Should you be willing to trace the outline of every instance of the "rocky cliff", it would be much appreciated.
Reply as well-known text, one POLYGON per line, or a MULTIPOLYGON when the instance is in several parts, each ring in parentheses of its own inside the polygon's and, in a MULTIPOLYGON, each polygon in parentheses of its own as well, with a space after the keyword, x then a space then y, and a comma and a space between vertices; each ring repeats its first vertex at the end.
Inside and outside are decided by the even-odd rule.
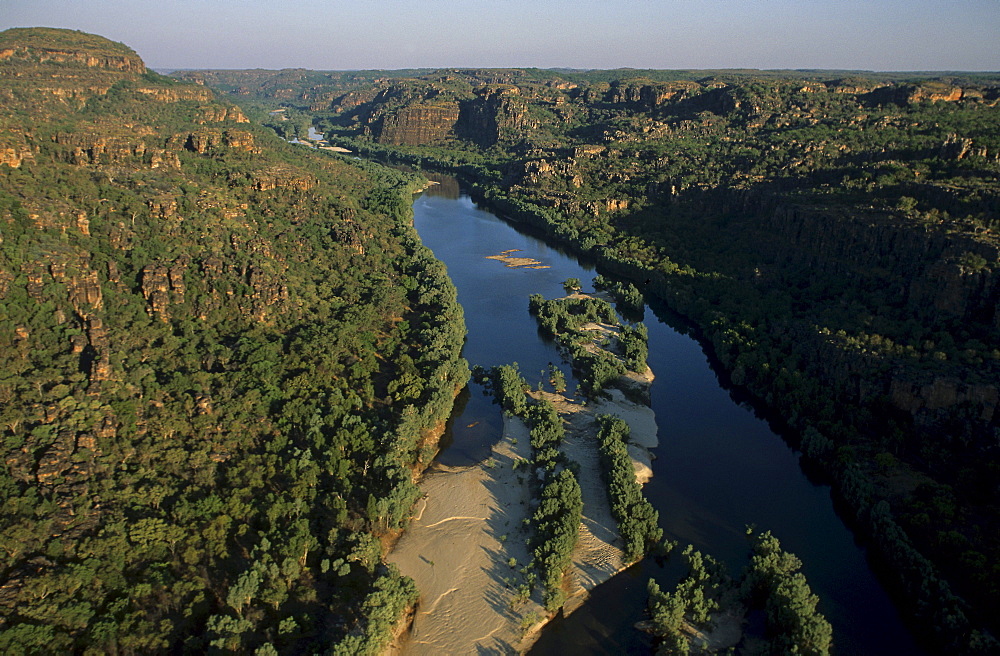
POLYGON ((857 285, 881 289, 893 303, 929 323, 940 323, 955 318, 971 326, 978 324, 984 329, 1000 328, 1000 269, 995 265, 1000 259, 1000 245, 968 234, 955 233, 942 225, 927 225, 882 213, 850 211, 839 212, 820 207, 779 205, 759 226, 759 238, 769 238, 778 249, 774 257, 799 268, 847 278, 857 285))
POLYGON ((452 134, 459 115, 459 107, 457 101, 437 104, 410 105, 379 117, 370 127, 373 137, 380 143, 395 145, 428 145, 444 139, 452 134))
POLYGON ((454 128, 457 137, 466 139, 483 147, 488 147, 498 142, 504 137, 516 139, 521 131, 535 126, 528 113, 528 103, 517 86, 509 85, 489 85, 475 90, 476 97, 462 103, 460 116, 454 128))
MULTIPOLYGON (((16 73, 18 77, 30 74, 24 65, 39 64, 66 64, 132 74, 143 74, 146 70, 145 64, 135 52, 126 46, 81 32, 71 32, 48 28, 13 28, 0 34, 0 64, 17 64, 22 69, 16 73)), ((72 71, 68 69, 53 68, 53 75, 58 75, 60 70, 72 71)))

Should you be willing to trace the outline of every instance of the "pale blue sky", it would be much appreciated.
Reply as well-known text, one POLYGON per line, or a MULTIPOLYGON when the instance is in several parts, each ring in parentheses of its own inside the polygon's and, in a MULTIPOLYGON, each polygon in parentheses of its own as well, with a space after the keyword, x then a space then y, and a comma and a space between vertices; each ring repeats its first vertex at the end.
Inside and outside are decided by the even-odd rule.
POLYGON ((96 33, 131 46, 153 68, 235 68, 390 69, 420 67, 725 68, 824 68, 886 70, 1000 70, 1000 0, 535 0, 269 0, 0 0, 0 28, 32 26, 66 27, 96 33))

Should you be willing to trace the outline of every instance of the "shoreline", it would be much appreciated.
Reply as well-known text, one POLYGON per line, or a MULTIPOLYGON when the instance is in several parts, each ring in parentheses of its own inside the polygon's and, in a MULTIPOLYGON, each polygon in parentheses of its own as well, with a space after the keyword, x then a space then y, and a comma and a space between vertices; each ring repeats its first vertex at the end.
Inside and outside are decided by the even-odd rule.
MULTIPOLYGON (((435 464, 427 470, 419 484, 424 496, 414 505, 412 522, 386 558, 414 580, 420 593, 411 624, 387 652, 393 654, 474 653, 477 649, 498 653, 524 653, 533 643, 549 618, 540 604, 540 591, 535 591, 527 602, 511 604, 532 556, 525 542, 532 533, 527 525, 536 503, 531 497, 530 470, 513 464, 531 457, 529 429, 519 418, 503 414, 503 434, 486 461, 469 467, 451 467, 435 464)), ((628 401, 620 390, 609 390, 613 398, 585 405, 551 392, 530 392, 532 396, 551 399, 567 426, 562 451, 580 466, 579 482, 584 501, 580 535, 565 582, 570 592, 562 613, 570 614, 584 602, 593 588, 625 569, 621 542, 602 478, 596 435, 596 417, 600 414, 617 414, 633 428, 629 449, 640 484, 651 475, 649 448, 657 446, 655 414, 649 407, 628 401)), ((630 376, 631 384, 649 386, 654 376, 648 371, 630 376)))
POLYGON ((527 470, 514 470, 514 462, 530 456, 530 440, 527 427, 517 418, 505 417, 503 435, 486 461, 469 467, 449 467, 436 464, 427 470, 420 484, 424 497, 417 503, 411 523, 386 559, 397 565, 402 573, 414 579, 420 592, 412 623, 391 653, 412 654, 470 653, 478 648, 504 653, 517 653, 521 642, 521 619, 541 610, 533 600, 515 610, 511 605, 519 575, 517 570, 530 562, 523 520, 530 515, 530 489, 526 482, 527 470))

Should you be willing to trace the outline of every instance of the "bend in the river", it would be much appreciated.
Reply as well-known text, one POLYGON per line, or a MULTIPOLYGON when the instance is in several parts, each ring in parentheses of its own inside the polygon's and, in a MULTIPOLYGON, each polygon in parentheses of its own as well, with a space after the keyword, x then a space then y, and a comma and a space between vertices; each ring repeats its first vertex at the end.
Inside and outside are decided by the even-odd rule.
MULTIPOLYGON (((835 511, 828 486, 812 483, 800 467, 798 455, 746 404, 738 403, 720 382, 699 342, 671 327, 669 313, 654 306, 644 314, 649 331, 649 364, 658 376, 651 389, 651 405, 657 416, 660 445, 655 451, 654 476, 644 491, 659 512, 660 522, 670 538, 689 544, 729 564, 735 575, 745 561, 747 524, 774 532, 784 548, 800 557, 810 586, 820 597, 819 609, 833 625, 835 653, 846 654, 923 653, 869 565, 866 554, 835 511)), ((464 309, 469 334, 464 353, 469 362, 487 367, 516 361, 529 384, 534 385, 550 362, 560 363, 554 344, 540 335, 527 307, 532 292, 551 298, 562 294, 562 281, 573 276, 582 280, 587 288, 596 271, 589 266, 479 208, 452 183, 433 187, 414 201, 414 223, 424 243, 446 264, 464 309), (517 255, 537 260, 548 268, 509 268, 487 256, 518 248, 517 255)), ((567 618, 550 623, 531 653, 641 653, 650 646, 648 637, 633 628, 645 606, 647 577, 664 576, 662 567, 649 558, 597 588, 587 602, 567 618)), ((474 386, 465 403, 457 405, 447 447, 438 458, 445 464, 468 464, 484 458, 501 433, 500 410, 474 386)))

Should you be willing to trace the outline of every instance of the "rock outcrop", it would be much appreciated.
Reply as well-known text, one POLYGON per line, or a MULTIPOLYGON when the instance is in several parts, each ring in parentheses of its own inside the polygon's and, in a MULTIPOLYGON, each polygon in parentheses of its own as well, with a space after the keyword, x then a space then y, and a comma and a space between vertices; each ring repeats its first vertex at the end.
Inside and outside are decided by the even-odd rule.
POLYGON ((427 145, 443 139, 451 134, 459 117, 459 107, 457 101, 434 105, 417 105, 404 107, 393 113, 382 116, 380 121, 372 127, 372 134, 378 142, 394 145, 427 145))
POLYGON ((146 95, 160 102, 170 102, 191 101, 204 102, 213 99, 213 93, 209 90, 205 88, 195 87, 157 87, 141 86, 136 88, 136 92, 146 95))
MULTIPOLYGON (((34 45, 23 45, 15 47, 0 47, 0 61, 19 60, 27 62, 43 64, 48 62, 57 63, 70 63, 82 65, 89 68, 98 68, 112 71, 141 74, 146 72, 146 68, 139 56, 124 46, 121 48, 131 54, 97 54, 84 50, 66 50, 34 45)), ((10 37, 16 38, 18 34, 11 34, 10 37)))
POLYGON ((518 87, 511 85, 489 85, 477 90, 475 98, 462 103, 460 115, 454 127, 456 135, 485 147, 489 147, 501 140, 505 133, 510 133, 527 127, 531 124, 526 103, 518 87))
POLYGON ((221 123, 225 122, 246 123, 250 122, 240 108, 236 107, 226 107, 218 105, 209 105, 198 108, 195 122, 203 124, 210 123, 221 123))
POLYGON ((189 134, 185 140, 184 147, 188 150, 203 154, 222 148, 245 152, 256 152, 257 150, 252 132, 242 130, 223 130, 212 128, 207 128, 189 134))
POLYGON ((906 105, 921 102, 955 102, 963 99, 964 95, 963 87, 942 83, 925 83, 923 84, 891 84, 877 88, 859 97, 864 103, 871 105, 883 105, 887 104, 906 105))

